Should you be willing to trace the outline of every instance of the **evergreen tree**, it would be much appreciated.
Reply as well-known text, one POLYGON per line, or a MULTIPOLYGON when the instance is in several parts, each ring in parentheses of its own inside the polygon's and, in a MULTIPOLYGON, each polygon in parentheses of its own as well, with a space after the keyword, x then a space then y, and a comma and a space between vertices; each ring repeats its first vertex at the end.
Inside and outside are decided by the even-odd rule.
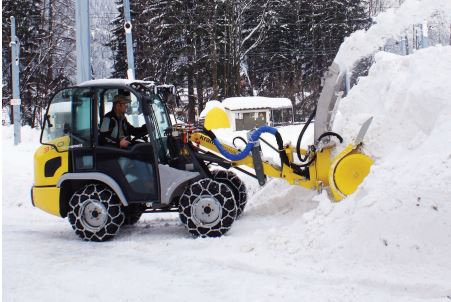
MULTIPOLYGON (((128 67, 127 62, 127 57, 124 26, 125 21, 124 16, 124 8, 122 0, 116 0, 117 10, 118 8, 119 13, 112 23, 113 23, 112 38, 108 45, 111 47, 113 55, 113 62, 114 70, 112 74, 112 78, 127 78, 127 71, 128 67)), ((132 18, 133 20, 133 15, 131 12, 132 18)), ((131 30, 134 32, 134 29, 131 30)))
MULTIPOLYGON (((313 108, 321 88, 320 80, 324 72, 331 63, 345 37, 355 30, 366 26, 369 22, 366 2, 355 0, 324 1, 292 0, 234 0, 224 1, 218 0, 204 1, 182 0, 136 0, 132 6, 133 32, 137 74, 164 82, 175 82, 187 89, 189 102, 188 109, 190 121, 194 120, 194 112, 195 106, 201 110, 206 99, 221 99, 231 96, 258 94, 289 97, 293 102, 301 102, 300 109, 305 117, 313 108)), ((115 76, 124 76, 126 68, 125 40, 122 17, 122 0, 118 2, 120 16, 115 22, 114 38, 111 44, 115 54, 115 76)))

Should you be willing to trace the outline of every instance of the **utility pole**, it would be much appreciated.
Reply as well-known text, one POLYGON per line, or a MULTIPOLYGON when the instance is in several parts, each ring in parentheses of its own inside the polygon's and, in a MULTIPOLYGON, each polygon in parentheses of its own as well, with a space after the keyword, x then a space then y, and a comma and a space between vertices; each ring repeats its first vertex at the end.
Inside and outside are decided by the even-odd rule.
MULTIPOLYGON (((134 58, 133 47, 132 30, 131 15, 130 8, 130 4, 129 0, 124 0, 124 26, 126 39, 127 53, 127 65, 128 63, 127 78, 130 80, 135 80, 135 73, 134 58)), ((133 105, 136 104, 136 96, 133 94, 131 94, 132 106, 132 121, 133 125, 137 126, 139 122, 138 119, 138 107, 133 105)))
POLYGON ((422 48, 427 48, 429 46, 428 33, 428 24, 426 20, 425 19, 422 25, 422 48))
POLYGON ((18 39, 16 35, 15 18, 14 16, 11 16, 11 40, 10 44, 11 50, 12 76, 12 95, 11 106, 13 107, 14 129, 14 144, 17 145, 21 142, 21 114, 20 109, 21 101, 20 97, 19 80, 19 68, 20 44, 18 39))
POLYGON ((77 84, 92 79, 91 67, 90 42, 90 29, 89 6, 89 0, 76 0, 76 42, 77 64, 77 84))
POLYGON ((129 80, 135 80, 135 71, 134 60, 133 47, 132 32, 132 28, 130 8, 130 4, 129 0, 124 0, 124 26, 126 38, 127 54, 127 61, 128 65, 127 76, 129 80))
POLYGON ((401 48, 401 55, 403 55, 403 56, 407 55, 407 47, 406 42, 407 44, 407 37, 402 35, 400 44, 401 48))

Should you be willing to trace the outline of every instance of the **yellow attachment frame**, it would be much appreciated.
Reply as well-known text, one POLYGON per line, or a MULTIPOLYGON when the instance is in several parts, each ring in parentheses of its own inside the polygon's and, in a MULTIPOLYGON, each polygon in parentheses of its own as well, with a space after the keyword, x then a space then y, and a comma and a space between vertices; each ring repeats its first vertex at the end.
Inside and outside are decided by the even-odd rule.
MULTIPOLYGON (((339 201, 348 195, 354 192, 367 175, 373 162, 371 158, 359 151, 360 147, 350 143, 344 150, 331 161, 331 155, 332 147, 327 147, 315 153, 316 157, 308 167, 309 175, 309 179, 296 173, 293 169, 285 164, 281 167, 267 161, 263 161, 263 171, 266 176, 285 179, 289 183, 293 185, 299 185, 306 188, 320 191, 324 188, 329 190, 330 195, 335 201, 339 201)), ((196 132, 190 135, 190 141, 197 145, 214 152, 220 154, 210 137, 200 132, 196 132)), ((250 168, 254 168, 252 157, 249 155, 241 160, 231 162, 232 166, 246 166, 250 168)), ((285 146, 285 151, 290 162, 293 162, 294 146, 285 146)), ((239 150, 226 144, 221 144, 227 151, 233 154, 239 153, 239 150)), ((306 150, 301 149, 301 154, 306 154, 306 150)))

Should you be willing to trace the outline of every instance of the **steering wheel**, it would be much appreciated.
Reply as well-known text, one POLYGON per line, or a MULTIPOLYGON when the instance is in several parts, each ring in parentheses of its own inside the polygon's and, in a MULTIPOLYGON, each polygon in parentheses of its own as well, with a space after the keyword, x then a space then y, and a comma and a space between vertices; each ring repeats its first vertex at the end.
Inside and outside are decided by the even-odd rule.
POLYGON ((148 133, 143 133, 141 134, 136 136, 132 139, 131 139, 130 143, 133 144, 135 144, 137 142, 149 142, 148 135, 148 133))

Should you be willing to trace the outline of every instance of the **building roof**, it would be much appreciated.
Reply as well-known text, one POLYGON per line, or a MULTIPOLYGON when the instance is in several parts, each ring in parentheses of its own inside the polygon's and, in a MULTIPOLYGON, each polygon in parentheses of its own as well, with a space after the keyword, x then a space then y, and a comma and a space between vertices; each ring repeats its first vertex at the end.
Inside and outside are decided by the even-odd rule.
POLYGON ((227 109, 233 111, 237 110, 262 109, 271 109, 292 108, 292 102, 287 98, 277 98, 254 96, 249 97, 235 97, 227 98, 222 101, 222 105, 227 109))

